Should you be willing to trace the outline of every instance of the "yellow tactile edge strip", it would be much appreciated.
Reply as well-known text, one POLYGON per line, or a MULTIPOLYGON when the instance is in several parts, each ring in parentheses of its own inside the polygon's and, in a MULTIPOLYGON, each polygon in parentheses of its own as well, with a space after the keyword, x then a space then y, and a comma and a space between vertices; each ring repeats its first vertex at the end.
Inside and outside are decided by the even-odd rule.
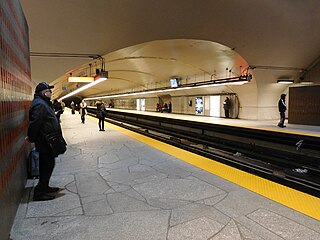
POLYGON ((277 202, 313 218, 320 220, 320 199, 311 195, 290 188, 254 175, 248 173, 229 166, 204 157, 156 140, 109 123, 107 125, 111 128, 128 136, 146 144, 186 162, 213 174, 230 181, 236 184, 263 196, 277 202))

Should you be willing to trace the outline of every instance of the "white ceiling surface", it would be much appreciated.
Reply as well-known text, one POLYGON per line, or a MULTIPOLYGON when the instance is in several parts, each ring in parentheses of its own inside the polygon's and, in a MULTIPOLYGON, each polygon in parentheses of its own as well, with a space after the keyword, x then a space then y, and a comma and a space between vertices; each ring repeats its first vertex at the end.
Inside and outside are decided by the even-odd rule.
MULTIPOLYGON (((79 94, 83 96, 91 96, 116 93, 124 89, 143 88, 151 88, 169 80, 173 76, 180 76, 184 78, 208 80, 212 74, 216 78, 238 75, 245 65, 272 66, 262 71, 258 68, 252 71, 257 89, 273 83, 280 77, 298 78, 301 73, 297 70, 276 70, 272 67, 306 69, 320 54, 320 1, 316 0, 197 0, 60 0, 51 1, 20 0, 29 26, 30 44, 30 51, 44 53, 94 54, 104 56, 106 69, 109 73, 109 79, 93 88, 79 94), (225 68, 232 69, 231 74, 225 68)), ((67 87, 68 91, 76 86, 66 82, 69 71, 75 73, 88 66, 92 59, 36 57, 31 57, 31 68, 32 78, 36 83, 44 81, 57 84, 54 93, 56 97, 63 95, 62 86, 67 87)), ((215 91, 235 91, 229 87, 220 87, 215 91)))

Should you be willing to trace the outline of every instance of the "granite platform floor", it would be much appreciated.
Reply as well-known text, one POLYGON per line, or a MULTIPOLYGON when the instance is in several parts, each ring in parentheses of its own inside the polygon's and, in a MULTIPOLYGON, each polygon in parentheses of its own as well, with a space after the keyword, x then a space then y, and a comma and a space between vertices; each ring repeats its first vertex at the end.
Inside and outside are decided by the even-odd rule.
POLYGON ((98 239, 109 240, 201 240, 236 239, 269 240, 292 239, 311 240, 320 239, 320 222, 214 175, 140 142, 110 128, 107 123, 105 132, 98 131, 97 120, 88 117, 85 124, 81 124, 79 114, 72 115, 68 110, 62 116, 63 133, 68 143, 68 151, 56 159, 56 166, 51 181, 51 186, 63 188, 52 201, 38 202, 32 201, 33 188, 38 180, 28 180, 23 198, 19 207, 11 233, 11 240, 94 240, 98 239))

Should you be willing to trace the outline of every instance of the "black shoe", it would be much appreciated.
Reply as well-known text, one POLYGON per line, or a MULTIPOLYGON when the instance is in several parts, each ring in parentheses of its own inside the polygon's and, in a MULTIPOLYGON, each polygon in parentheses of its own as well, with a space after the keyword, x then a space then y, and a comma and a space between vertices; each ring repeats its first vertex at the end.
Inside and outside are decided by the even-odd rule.
POLYGON ((102 129, 99 129, 99 131, 102 131, 102 129))
POLYGON ((61 189, 57 187, 48 187, 45 192, 48 193, 54 193, 60 191, 61 189))
POLYGON ((105 131, 103 128, 101 131, 105 131))
POLYGON ((56 197, 46 194, 37 194, 33 196, 33 201, 45 201, 52 200, 56 197))

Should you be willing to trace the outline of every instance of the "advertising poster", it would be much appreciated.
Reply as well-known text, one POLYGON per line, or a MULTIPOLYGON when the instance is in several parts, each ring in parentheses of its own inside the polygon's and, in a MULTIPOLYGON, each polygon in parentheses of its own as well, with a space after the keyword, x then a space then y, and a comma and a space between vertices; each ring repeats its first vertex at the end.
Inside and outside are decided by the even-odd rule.
POLYGON ((195 103, 196 102, 195 106, 196 114, 198 115, 202 115, 203 113, 203 97, 196 97, 195 103))

